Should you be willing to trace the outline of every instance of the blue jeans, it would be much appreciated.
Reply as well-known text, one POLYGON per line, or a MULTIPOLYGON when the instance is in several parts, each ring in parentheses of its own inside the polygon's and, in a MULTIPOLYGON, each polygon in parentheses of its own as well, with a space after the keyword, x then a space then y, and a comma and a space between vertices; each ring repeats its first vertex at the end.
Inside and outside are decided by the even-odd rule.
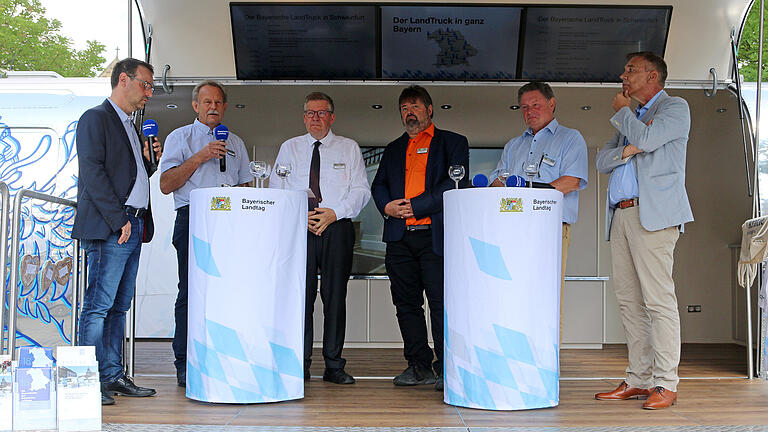
POLYGON ((83 246, 87 254, 88 272, 88 283, 83 302, 79 331, 79 345, 94 345, 99 365, 100 381, 105 384, 113 382, 125 375, 122 360, 123 343, 125 336, 125 312, 130 308, 130 304, 134 296, 143 229, 143 220, 128 216, 131 226, 131 234, 129 240, 119 246, 117 242, 121 232, 114 233, 106 240, 83 240, 83 246))

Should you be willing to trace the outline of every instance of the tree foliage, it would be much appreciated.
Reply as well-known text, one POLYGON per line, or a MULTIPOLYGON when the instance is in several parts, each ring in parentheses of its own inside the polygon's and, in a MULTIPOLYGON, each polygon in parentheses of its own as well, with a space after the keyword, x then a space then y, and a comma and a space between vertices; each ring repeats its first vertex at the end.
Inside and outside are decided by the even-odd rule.
POLYGON ((7 71, 37 70, 54 71, 63 76, 72 77, 89 77, 98 75, 105 60, 102 56, 106 46, 96 41, 87 41, 87 47, 82 50, 75 49, 71 39, 61 34, 61 24, 58 20, 45 17, 45 9, 38 0, 0 0, 0 70, 7 71))
MULTIPOLYGON (((755 0, 750 10, 741 35, 738 52, 740 72, 744 77, 744 82, 757 82, 757 76, 759 45, 759 23, 760 1, 755 0)), ((762 69, 762 82, 768 82, 768 37, 768 22, 764 26, 763 64, 762 69)), ((768 13, 764 12, 765 18, 768 21, 768 13)))

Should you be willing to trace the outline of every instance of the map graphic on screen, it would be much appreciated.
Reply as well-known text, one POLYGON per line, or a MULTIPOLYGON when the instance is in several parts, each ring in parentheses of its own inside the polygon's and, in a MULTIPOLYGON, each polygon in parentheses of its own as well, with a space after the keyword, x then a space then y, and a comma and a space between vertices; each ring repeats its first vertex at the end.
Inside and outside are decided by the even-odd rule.
POLYGON ((438 79, 453 80, 460 79, 493 80, 515 79, 521 8, 512 7, 403 6, 381 6, 381 36, 382 78, 409 79, 438 79))

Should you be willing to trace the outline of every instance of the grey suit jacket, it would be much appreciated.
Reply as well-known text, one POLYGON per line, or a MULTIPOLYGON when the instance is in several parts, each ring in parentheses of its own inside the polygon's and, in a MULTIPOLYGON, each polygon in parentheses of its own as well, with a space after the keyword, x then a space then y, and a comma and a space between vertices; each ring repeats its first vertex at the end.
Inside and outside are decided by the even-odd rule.
MULTIPOLYGON (((618 131, 617 135, 603 147, 596 157, 597 170, 602 173, 609 174, 617 167, 628 162, 630 158, 621 158, 625 138, 644 152, 634 155, 639 189, 639 215, 642 226, 649 231, 656 231, 694 221, 685 186, 685 174, 686 152, 690 123, 690 112, 687 102, 679 97, 671 97, 663 91, 641 120, 637 119, 633 111, 626 107, 620 109, 609 121, 618 131)), ((610 241, 610 230, 614 210, 607 201, 606 219, 606 239, 610 241)))

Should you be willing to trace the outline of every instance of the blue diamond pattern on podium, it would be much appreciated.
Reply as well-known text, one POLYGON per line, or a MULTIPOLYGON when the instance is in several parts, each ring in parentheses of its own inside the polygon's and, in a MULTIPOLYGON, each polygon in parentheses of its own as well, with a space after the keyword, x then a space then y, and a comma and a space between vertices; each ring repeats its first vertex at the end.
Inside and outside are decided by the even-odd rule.
POLYGON ((503 259, 499 246, 471 237, 469 237, 472 249, 479 269, 484 273, 502 280, 513 280, 503 259))
POLYGON ((484 378, 489 381, 499 384, 503 386, 516 389, 517 385, 505 357, 475 346, 475 350, 484 378))
POLYGON ((526 335, 521 333, 498 325, 494 325, 494 330, 503 352, 505 356, 517 361, 533 365, 537 365, 536 364, 530 344, 526 335))
POLYGON ((193 244, 193 248, 196 264, 202 271, 211 276, 218 277, 222 277, 216 265, 211 249, 211 245, 207 242, 193 235, 192 234, 193 244))
POLYGON ((236 359, 247 362, 248 360, 244 352, 238 335, 236 331, 213 321, 207 320, 206 321, 207 330, 210 338, 213 342, 216 350, 219 354, 223 354, 236 359))
POLYGON ((270 342, 270 346, 272 350, 273 356, 279 373, 301 378, 303 379, 303 369, 294 350, 274 343, 270 342))
POLYGON ((199 363, 200 373, 209 377, 225 383, 227 382, 221 363, 215 350, 211 350, 206 346, 197 341, 194 341, 194 345, 197 357, 199 363))
POLYGON ((252 365, 252 369, 253 371, 262 394, 267 398, 279 400, 286 399, 287 397, 287 393, 279 373, 256 365, 252 365))
POLYGON ((487 409, 495 409, 495 405, 486 381, 482 378, 470 372, 463 368, 459 367, 459 372, 467 400, 472 403, 487 409))

